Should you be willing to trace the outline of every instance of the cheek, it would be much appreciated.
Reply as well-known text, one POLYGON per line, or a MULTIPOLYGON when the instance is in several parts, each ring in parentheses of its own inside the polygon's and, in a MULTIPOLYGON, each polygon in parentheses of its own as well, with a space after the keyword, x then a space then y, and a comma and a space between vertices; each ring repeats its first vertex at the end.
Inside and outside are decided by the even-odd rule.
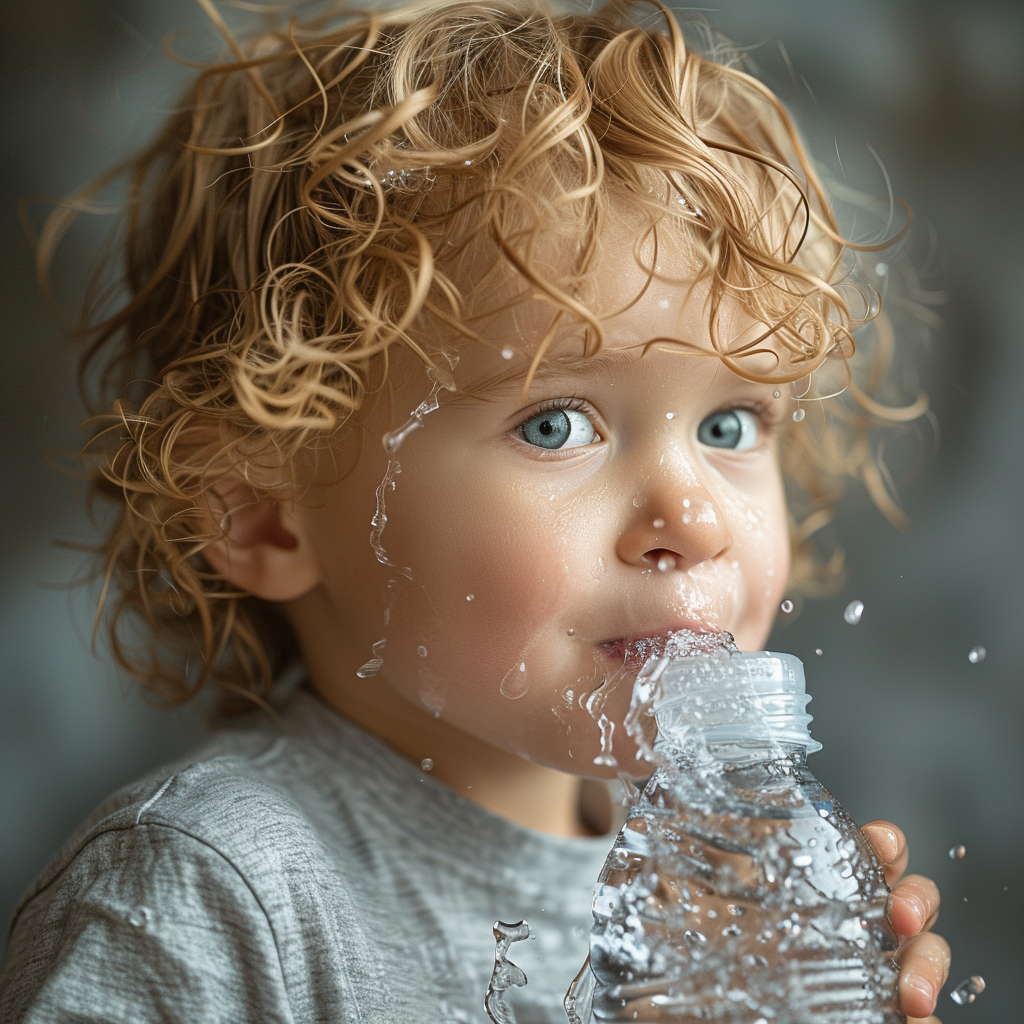
POLYGON ((731 557, 742 582, 743 601, 733 631, 741 650, 757 650, 763 648, 785 593, 789 574, 790 552, 787 517, 780 484, 765 489, 753 498, 748 495, 733 495, 725 503, 733 541, 731 557))
POLYGON ((542 488, 527 489, 513 481, 455 474, 413 477, 402 474, 384 535, 389 558, 411 569, 411 579, 398 576, 388 631, 388 649, 405 667, 431 671, 453 684, 471 674, 475 691, 497 689, 510 668, 539 658, 545 635, 562 630, 561 620, 579 589, 585 531, 574 527, 580 512, 552 499, 542 488), (429 653, 418 661, 408 655, 422 647, 429 653))

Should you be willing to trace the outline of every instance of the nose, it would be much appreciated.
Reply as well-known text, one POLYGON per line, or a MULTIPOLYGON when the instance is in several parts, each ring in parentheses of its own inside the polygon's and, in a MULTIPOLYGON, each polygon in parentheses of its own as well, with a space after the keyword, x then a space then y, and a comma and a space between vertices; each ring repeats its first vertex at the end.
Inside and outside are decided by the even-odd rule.
POLYGON ((617 553, 622 562, 645 569, 683 570, 713 559, 729 548, 732 540, 722 509, 712 493, 688 467, 682 472, 665 467, 656 478, 649 480, 631 504, 625 528, 618 538, 617 553))

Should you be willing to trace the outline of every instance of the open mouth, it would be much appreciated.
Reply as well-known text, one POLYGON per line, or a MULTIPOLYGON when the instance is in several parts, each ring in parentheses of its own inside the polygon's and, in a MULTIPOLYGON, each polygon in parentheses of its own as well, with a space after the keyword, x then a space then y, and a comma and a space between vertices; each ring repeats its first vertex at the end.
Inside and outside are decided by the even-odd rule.
POLYGON ((679 658, 713 654, 720 651, 735 652, 737 648, 732 634, 725 631, 701 632, 684 628, 650 636, 610 641, 599 645, 608 657, 622 660, 626 668, 638 670, 652 657, 662 657, 679 658))

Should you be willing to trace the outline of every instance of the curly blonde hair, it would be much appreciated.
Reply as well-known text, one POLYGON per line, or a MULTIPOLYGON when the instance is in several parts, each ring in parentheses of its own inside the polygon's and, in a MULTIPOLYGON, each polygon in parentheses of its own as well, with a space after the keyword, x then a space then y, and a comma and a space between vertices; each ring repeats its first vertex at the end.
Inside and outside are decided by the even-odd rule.
POLYGON ((278 607, 233 588, 207 565, 202 549, 219 536, 205 501, 213 476, 231 465, 256 481, 260 465, 283 465, 318 439, 332 440, 387 381, 389 352, 398 345, 432 367, 438 355, 417 342, 416 323, 425 315, 442 318, 461 342, 486 343, 474 326, 481 313, 458 286, 460 258, 481 240, 493 249, 496 270, 551 306, 551 327, 535 348, 525 388, 561 325, 585 323, 590 354, 603 342, 587 287, 612 205, 627 203, 642 215, 635 256, 669 238, 683 241, 696 280, 707 284, 710 337, 719 358, 745 377, 750 353, 772 353, 775 369, 758 380, 806 382, 805 402, 822 396, 838 373, 851 400, 823 407, 815 430, 788 428, 783 439, 783 466, 804 517, 794 528, 795 581, 809 587, 838 568, 815 561, 807 538, 830 517, 846 477, 859 476, 892 519, 899 516, 867 441, 868 427, 920 414, 922 403, 893 412, 876 399, 893 336, 857 263, 858 247, 841 237, 827 195, 781 102, 717 41, 698 53, 666 8, 657 26, 637 24, 634 0, 619 0, 592 14, 559 13, 540 0, 420 3, 382 13, 339 6, 303 25, 289 19, 240 43, 230 34, 210 0, 199 0, 226 38, 230 55, 200 71, 189 93, 150 145, 54 210, 38 251, 43 272, 74 214, 119 175, 128 175, 113 313, 86 304, 83 376, 100 378, 100 428, 86 449, 95 491, 119 503, 119 514, 100 551, 103 580, 101 605, 117 661, 162 700, 180 703, 210 683, 225 697, 264 698, 296 643, 278 607), (743 343, 719 336, 719 309, 729 299, 768 327, 743 343), (854 334, 872 321, 874 356, 866 385, 856 383, 854 334), (557 226, 565 247, 561 277, 537 266, 538 248, 557 226))

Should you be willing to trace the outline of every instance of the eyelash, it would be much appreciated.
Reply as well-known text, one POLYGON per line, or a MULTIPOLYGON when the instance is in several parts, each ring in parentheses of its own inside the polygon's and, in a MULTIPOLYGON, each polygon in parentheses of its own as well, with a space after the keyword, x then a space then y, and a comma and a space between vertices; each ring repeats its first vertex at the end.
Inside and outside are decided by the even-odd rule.
MULTIPOLYGON (((735 409, 744 409, 756 416, 767 437, 779 427, 785 418, 777 404, 761 400, 752 400, 729 403, 713 411, 710 415, 735 409)), ((574 396, 570 397, 547 400, 522 419, 515 429, 518 430, 525 422, 545 412, 557 410, 572 410, 582 412, 592 418, 596 415, 593 407, 583 398, 574 396)))

